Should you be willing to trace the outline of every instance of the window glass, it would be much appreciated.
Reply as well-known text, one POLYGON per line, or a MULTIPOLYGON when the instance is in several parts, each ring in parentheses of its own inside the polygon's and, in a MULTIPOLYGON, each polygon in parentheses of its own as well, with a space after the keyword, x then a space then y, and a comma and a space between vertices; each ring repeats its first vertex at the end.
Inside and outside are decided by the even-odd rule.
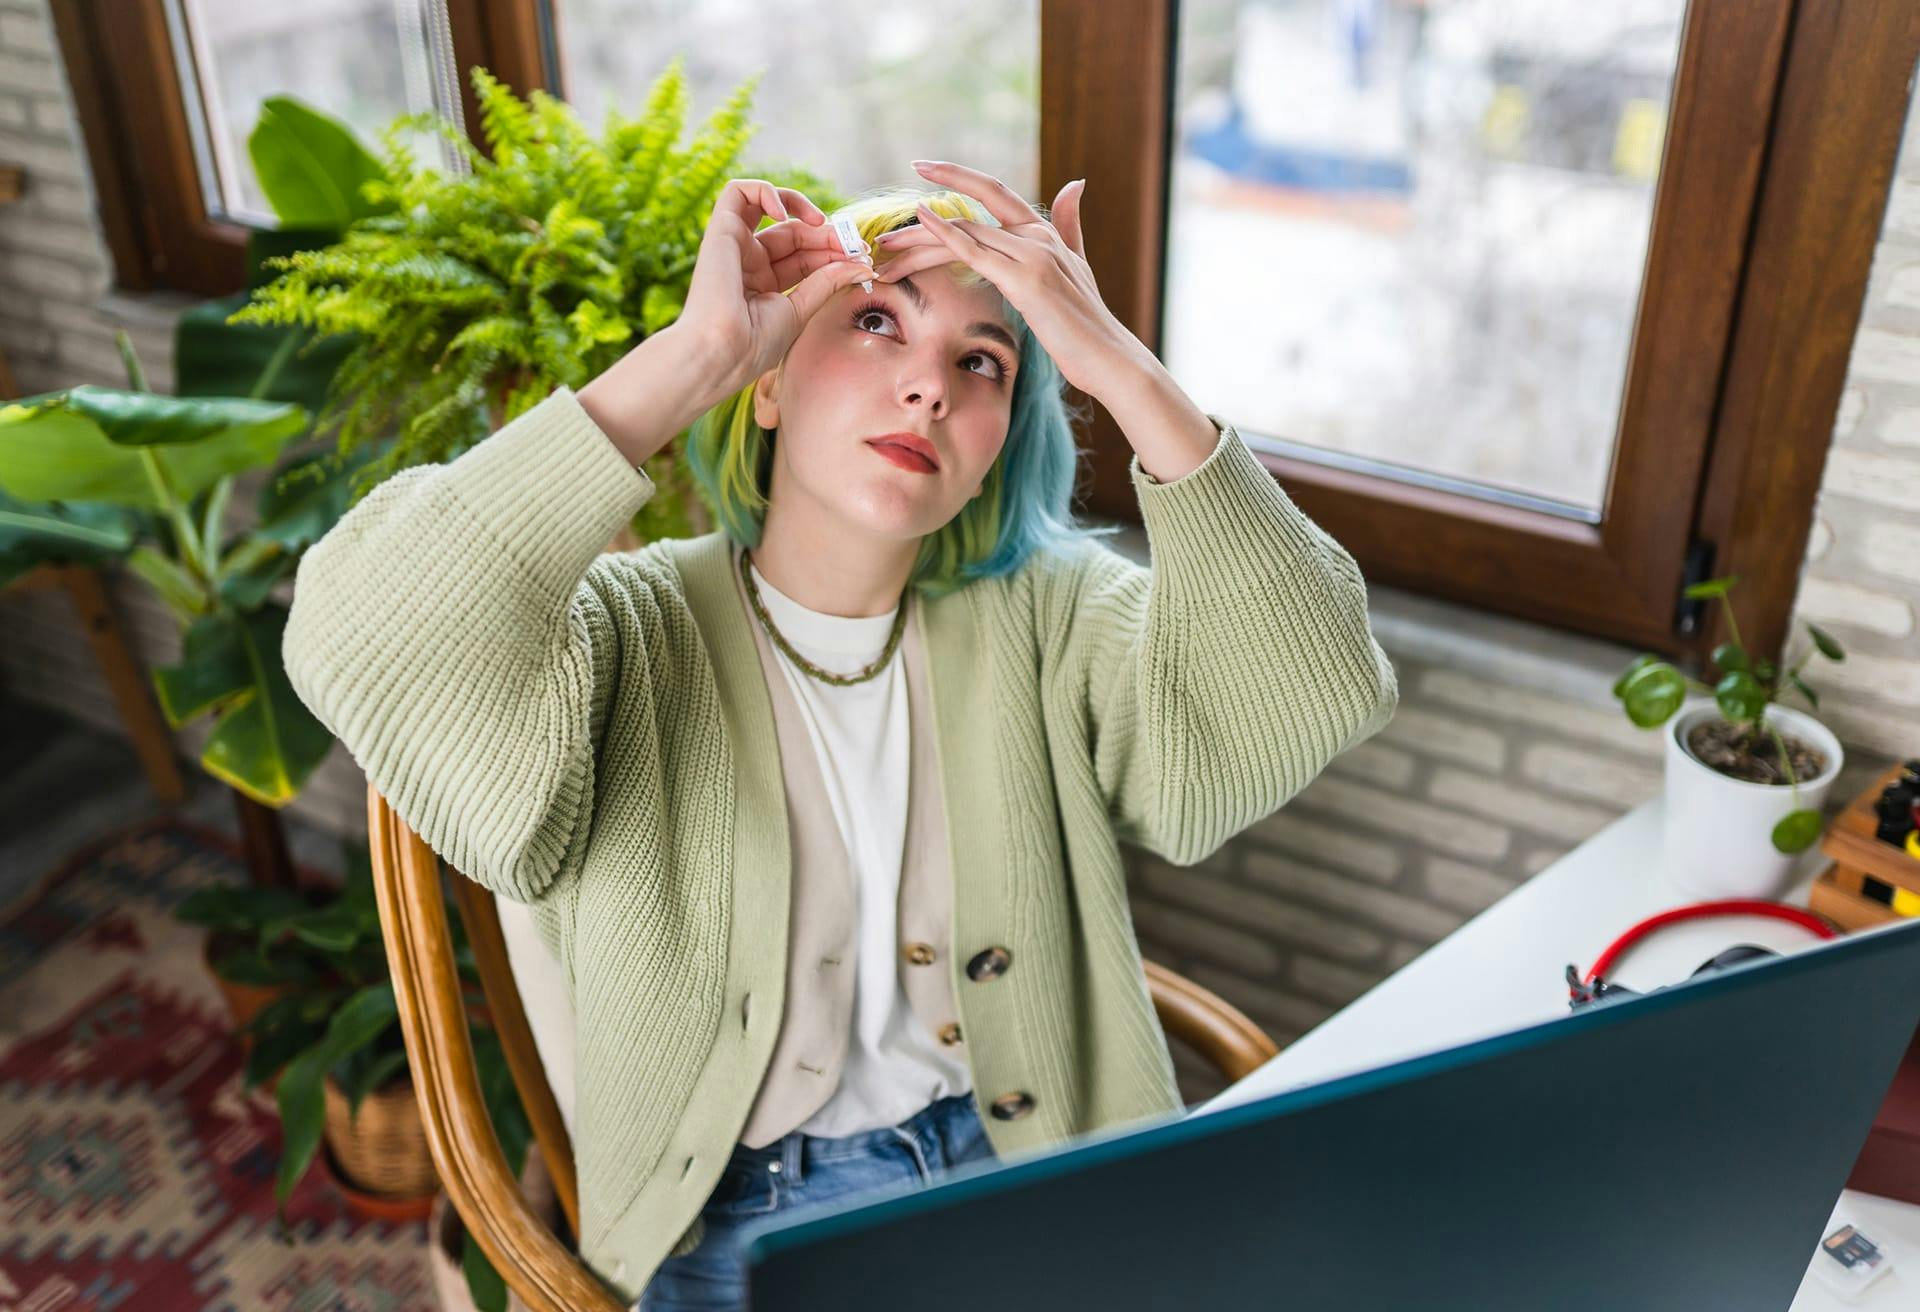
POLYGON ((676 54, 684 55, 692 93, 688 134, 749 75, 761 71, 752 113, 758 131, 742 153, 742 164, 795 163, 809 168, 849 195, 879 184, 920 181, 908 162, 915 158, 945 158, 993 173, 1032 200, 1038 172, 1038 0, 983 0, 962 6, 880 5, 794 0, 555 0, 565 95, 591 126, 600 123, 609 104, 638 115, 650 84, 676 54))
MULTIPOLYGON (((256 184, 246 146, 264 99, 287 94, 346 122, 375 155, 381 152, 380 132, 400 113, 438 108, 435 85, 444 87, 453 63, 439 0, 302 0, 297 4, 242 0, 172 0, 169 6, 170 27, 188 103, 203 191, 210 216, 255 226, 275 227, 272 210, 256 184)), ((422 134, 407 134, 424 162, 437 153, 422 134)))
POLYGON ((1610 468, 1685 0, 1189 0, 1181 8, 1163 336, 1165 362, 1206 407, 1244 424, 1250 443, 1487 497, 1597 520, 1610 468))

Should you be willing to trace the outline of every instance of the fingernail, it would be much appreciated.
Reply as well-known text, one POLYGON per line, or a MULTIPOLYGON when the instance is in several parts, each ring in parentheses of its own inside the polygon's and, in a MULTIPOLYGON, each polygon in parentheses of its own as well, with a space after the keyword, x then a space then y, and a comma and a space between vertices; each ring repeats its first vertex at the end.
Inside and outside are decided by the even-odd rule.
POLYGON ((925 160, 914 160, 910 162, 914 168, 921 171, 932 168, 937 167, 939 161, 925 160))

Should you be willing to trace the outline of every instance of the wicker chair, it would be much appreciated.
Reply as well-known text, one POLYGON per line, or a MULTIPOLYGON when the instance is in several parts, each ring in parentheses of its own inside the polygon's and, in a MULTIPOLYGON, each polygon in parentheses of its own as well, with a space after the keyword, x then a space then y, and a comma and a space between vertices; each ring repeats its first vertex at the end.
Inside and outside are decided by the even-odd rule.
MULTIPOLYGON (((484 1105, 455 966, 438 857, 369 784, 368 815, 374 882, 409 1061, 432 1154, 452 1206, 514 1293, 534 1312, 624 1312, 624 1306, 533 1209, 509 1170, 484 1105)), ((533 1131, 536 1148, 571 1233, 579 1230, 577 1184, 568 1121, 552 1086, 517 981, 509 941, 494 894, 463 876, 450 881, 494 1023, 533 1131)), ((1217 995, 1150 961, 1145 972, 1164 1031, 1191 1046, 1229 1078, 1238 1079, 1277 1054, 1277 1046, 1255 1024, 1217 995)))

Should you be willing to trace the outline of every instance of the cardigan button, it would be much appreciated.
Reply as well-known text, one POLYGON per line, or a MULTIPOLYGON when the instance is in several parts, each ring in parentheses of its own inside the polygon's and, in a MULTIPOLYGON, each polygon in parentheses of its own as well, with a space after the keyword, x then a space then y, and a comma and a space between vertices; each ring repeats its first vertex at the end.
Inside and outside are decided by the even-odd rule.
POLYGON ((931 945, 923 942, 914 942, 905 947, 905 956, 907 961, 914 965, 922 966, 932 964, 936 958, 935 950, 931 945))
POLYGON ((938 1036, 942 1044, 949 1046, 957 1044, 961 1041, 961 1030, 957 1022, 949 1022, 941 1027, 938 1036))
POLYGON ((1024 1091, 1015 1091, 1000 1096, 993 1101, 990 1108, 992 1114, 995 1118, 1005 1121, 1015 1120, 1030 1114, 1034 1107, 1034 1101, 1031 1095, 1024 1091))
POLYGON ((969 978, 976 982, 984 982, 997 978, 1005 973, 1010 965, 1011 958, 1008 950, 1000 946, 995 946, 982 950, 970 959, 966 968, 969 978))

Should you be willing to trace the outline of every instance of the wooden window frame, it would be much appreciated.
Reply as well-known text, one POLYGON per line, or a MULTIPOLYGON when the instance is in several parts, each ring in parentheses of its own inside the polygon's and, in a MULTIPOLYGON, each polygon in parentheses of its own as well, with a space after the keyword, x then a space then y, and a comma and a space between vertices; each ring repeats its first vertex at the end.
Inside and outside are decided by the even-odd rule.
MULTIPOLYGON (((101 220, 120 287, 138 291, 175 290, 206 296, 226 295, 244 288, 247 226, 209 215, 202 193, 189 124, 189 110, 174 58, 164 0, 51 0, 52 16, 94 176, 101 220)), ((479 113, 464 71, 479 63, 521 94, 550 86, 551 41, 544 28, 539 0, 446 0, 461 87, 463 110, 471 134, 479 113)))
MULTIPOLYGON (((1695 660, 1724 638, 1719 611, 1680 599, 1686 581, 1738 573, 1735 601, 1749 647, 1770 654, 1785 640, 1811 518, 1900 139, 1920 37, 1920 13, 1906 0, 1693 0, 1687 13, 1639 311, 1621 409, 1621 439, 1601 524, 1591 525, 1300 459, 1259 455, 1297 504, 1352 551, 1368 579, 1695 660)), ((1159 349, 1178 14, 1176 0, 1135 0, 1122 24, 1106 0, 1043 0, 1041 189, 1046 196, 1072 177, 1089 177, 1089 256, 1109 305, 1151 348, 1159 349)), ((1098 413, 1088 438, 1094 452, 1089 508, 1111 517, 1138 519, 1125 471, 1130 450, 1110 418, 1098 413)))
MULTIPOLYGON (((1750 647, 1772 653, 1784 643, 1818 490, 1897 153, 1920 39, 1920 9, 1903 0, 1693 0, 1688 9, 1620 418, 1621 441, 1598 526, 1301 459, 1259 455, 1295 501, 1353 553, 1370 580, 1697 660, 1724 636, 1719 610, 1680 601, 1688 580, 1738 573, 1736 601, 1750 647)), ((1089 178, 1088 253, 1109 307, 1153 350, 1160 347, 1178 0, 1125 0, 1126 22, 1115 22, 1115 0, 1040 0, 1040 194, 1089 178)), ((162 0, 51 0, 120 286, 222 296, 242 287, 245 227, 209 218, 202 200, 162 0)), ((520 93, 558 85, 557 37, 544 0, 447 0, 458 67, 484 64, 520 93)), ((1085 505, 1113 518, 1138 519, 1126 470, 1131 451, 1111 419, 1097 409, 1085 438, 1093 451, 1085 505)), ((469 125, 478 118, 464 75, 461 92, 469 125)))

